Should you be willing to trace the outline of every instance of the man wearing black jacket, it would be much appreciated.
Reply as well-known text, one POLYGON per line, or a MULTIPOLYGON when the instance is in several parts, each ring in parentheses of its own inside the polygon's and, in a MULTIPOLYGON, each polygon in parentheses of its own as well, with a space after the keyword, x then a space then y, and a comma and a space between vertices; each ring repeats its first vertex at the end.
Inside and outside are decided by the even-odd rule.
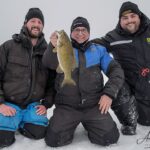
MULTIPOLYGON (((111 105, 113 100, 117 97, 118 92, 122 85, 124 81, 124 76, 123 71, 118 63, 115 62, 106 51, 105 47, 89 42, 90 31, 90 27, 88 22, 86 18, 81 17, 77 17, 73 22, 71 26, 71 40, 75 55, 77 66, 72 73, 72 77, 76 84, 77 85, 67 85, 61 86, 64 77, 64 73, 57 73, 55 83, 56 93, 55 102, 56 108, 54 109, 54 113, 50 120, 47 132, 45 139, 47 145, 54 147, 62 146, 71 143, 73 138, 74 132, 77 126, 81 123, 88 132, 88 136, 91 142, 104 146, 112 144, 117 142, 119 137, 119 133, 115 123, 111 117, 108 111, 111 105), (103 76, 101 72, 102 71, 107 75, 109 79, 104 87, 103 76)), ((52 52, 57 43, 57 37, 56 33, 53 33, 50 39, 51 39, 50 44, 43 57, 43 61, 44 65, 50 69, 57 70, 58 64, 57 54, 52 52)))
POLYGON ((12 39, 6 42, 0 46, 0 148, 11 145, 15 140, 15 131, 19 128, 20 133, 24 135, 29 138, 36 139, 44 138, 45 134, 46 128, 48 124, 48 120, 46 116, 46 109, 52 105, 52 94, 51 87, 52 83, 50 80, 52 79, 49 75, 50 71, 45 68, 42 64, 42 57, 44 52, 47 47, 47 44, 44 38, 44 34, 42 33, 44 25, 44 18, 42 13, 39 8, 30 8, 26 16, 24 24, 21 30, 20 34, 15 34, 12 39), (48 83, 48 78, 50 79, 48 83))
MULTIPOLYGON (((124 3, 123 3, 120 9, 119 16, 119 20, 118 24, 115 29, 107 33, 106 36, 99 39, 94 40, 94 42, 99 43, 105 45, 108 49, 113 55, 115 59, 119 62, 124 70, 125 74, 125 78, 126 82, 129 86, 130 87, 131 95, 135 97, 137 105, 137 109, 139 116, 137 122, 142 125, 150 126, 150 115, 149 117, 150 111, 150 21, 139 9, 137 5, 131 2, 126 2, 124 3)), ((125 125, 128 123, 132 126, 136 125, 136 120, 135 113, 134 112, 129 110, 133 110, 134 105, 129 105, 129 107, 125 106, 123 110, 124 112, 122 114, 118 112, 118 116, 120 116, 120 120, 123 125, 125 125), (125 115, 123 114, 127 114, 129 115, 131 119, 125 120, 123 120, 123 119, 125 115), (132 121, 130 124, 130 120, 132 121)), ((121 98, 120 101, 121 103, 121 98)))

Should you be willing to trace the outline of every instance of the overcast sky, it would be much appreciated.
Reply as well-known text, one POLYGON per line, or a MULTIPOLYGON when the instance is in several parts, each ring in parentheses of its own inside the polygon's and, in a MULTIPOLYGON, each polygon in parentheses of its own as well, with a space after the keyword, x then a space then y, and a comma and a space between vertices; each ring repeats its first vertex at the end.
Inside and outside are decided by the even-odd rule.
MULTIPOLYGON (((70 33, 70 27, 73 19, 77 17, 77 16, 81 16, 85 17, 89 20, 91 28, 91 38, 103 36, 104 34, 115 27, 118 21, 118 15, 121 4, 127 0, 0 0, 1 4, 0 5, 0 44, 1 44, 12 37, 11 36, 15 33, 19 33, 24 21, 25 16, 29 8, 34 7, 39 7, 42 11, 44 15, 45 19, 44 33, 45 33, 46 40, 49 41, 49 37, 52 32, 56 30, 59 30, 64 29, 69 35, 70 33)), ((149 17, 150 17, 150 0, 131 0, 131 1, 136 3, 143 12, 149 17)))
MULTIPOLYGON (((98 37, 105 35, 108 31, 113 29, 116 25, 118 21, 118 14, 121 4, 126 0, 0 0, 0 45, 7 40, 9 40, 14 33, 19 33, 24 21, 25 16, 30 7, 39 7, 43 12, 45 19, 45 25, 44 30, 45 36, 47 41, 49 41, 49 36, 53 31, 58 30, 64 29, 69 35, 70 31, 70 27, 73 19, 77 17, 77 16, 81 16, 85 17, 89 20, 91 28, 91 38, 98 37)), ((83 127, 79 126, 79 128, 75 134, 74 142, 68 146, 66 146, 56 149, 63 150, 92 150, 90 149, 99 150, 121 150, 119 149, 126 150, 146 150, 147 146, 150 150, 150 144, 148 140, 146 142, 139 145, 136 144, 136 140, 145 136, 149 131, 149 127, 138 126, 137 131, 137 135, 133 136, 123 136, 121 133, 120 137, 119 142, 115 145, 111 147, 102 147, 97 145, 91 144, 87 138, 87 135, 83 132, 83 127)), ((44 140, 33 141, 26 138, 17 133, 16 138, 16 143, 9 147, 4 150, 14 150, 18 149, 27 150, 25 149, 32 150, 40 150, 44 149, 47 150, 51 150, 55 149, 46 146, 44 140)), ((132 2, 136 2, 141 10, 150 18, 150 0, 131 0, 132 2)), ((51 116, 52 114, 52 109, 50 109, 48 115, 51 116)), ((120 129, 120 125, 117 120, 117 124, 120 129)))

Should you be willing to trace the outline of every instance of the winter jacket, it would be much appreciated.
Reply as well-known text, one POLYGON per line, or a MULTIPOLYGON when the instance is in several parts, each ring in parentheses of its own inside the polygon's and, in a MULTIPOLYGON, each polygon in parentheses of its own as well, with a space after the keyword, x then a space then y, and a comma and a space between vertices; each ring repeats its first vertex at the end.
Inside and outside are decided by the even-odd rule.
MULTIPOLYGON (((55 84, 55 88, 57 92, 55 99, 55 103, 58 104, 63 104, 71 106, 77 108, 83 108, 90 107, 94 105, 98 104, 101 94, 105 94, 109 96, 114 100, 117 96, 118 92, 123 83, 124 79, 124 75, 122 70, 118 64, 114 61, 106 51, 105 47, 94 44, 89 43, 84 47, 84 51, 75 47, 74 48, 75 56, 78 66, 72 73, 72 77, 75 82, 76 82, 76 86, 64 85, 66 86, 61 87, 61 84, 63 80, 64 76, 64 74, 62 74, 58 73, 56 77, 55 84), (110 78, 104 87, 104 85, 103 76, 101 72, 102 71, 110 78)), ((46 67, 56 70, 56 69, 58 65, 57 54, 52 52, 53 47, 50 44, 49 46, 45 53, 43 57, 43 62, 46 67)))
POLYGON ((37 44, 33 47, 31 42, 28 37, 27 29, 24 26, 19 34, 17 34, 13 35, 13 39, 10 40, 5 42, 5 43, 0 46, 0 103, 4 102, 5 101, 13 103, 19 106, 24 107, 28 104, 32 102, 40 101, 41 99, 45 99, 44 103, 46 107, 50 107, 52 104, 52 96, 51 87, 52 81, 48 81, 48 77, 50 80, 49 72, 42 64, 42 58, 43 54, 47 47, 47 44, 44 38, 43 33, 40 37, 37 44))
POLYGON ((124 71, 125 75, 125 79, 130 86, 132 91, 135 95, 137 99, 148 100, 150 100, 150 49, 150 20, 141 12, 142 13, 141 18, 141 24, 139 29, 136 33, 132 34, 125 31, 121 28, 120 23, 118 23, 117 27, 113 30, 106 34, 106 36, 101 38, 102 39, 96 39, 92 42, 101 44, 107 47, 107 48, 113 55, 115 59, 116 60, 120 63, 124 71))

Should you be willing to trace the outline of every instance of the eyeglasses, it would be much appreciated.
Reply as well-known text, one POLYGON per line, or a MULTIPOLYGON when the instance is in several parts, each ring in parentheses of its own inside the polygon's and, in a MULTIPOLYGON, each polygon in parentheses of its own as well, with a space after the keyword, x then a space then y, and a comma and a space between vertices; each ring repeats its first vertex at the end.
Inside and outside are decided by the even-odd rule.
POLYGON ((80 32, 84 34, 88 32, 86 28, 80 29, 79 28, 76 28, 72 31, 76 33, 80 33, 80 32))

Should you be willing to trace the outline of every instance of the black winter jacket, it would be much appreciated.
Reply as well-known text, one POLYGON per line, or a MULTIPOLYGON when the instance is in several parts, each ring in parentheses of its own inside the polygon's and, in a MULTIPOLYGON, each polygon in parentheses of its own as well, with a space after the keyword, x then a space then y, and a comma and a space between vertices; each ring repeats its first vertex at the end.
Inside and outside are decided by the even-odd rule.
POLYGON ((92 42, 101 44, 107 47, 108 51, 112 53, 114 57, 121 65, 124 70, 125 75, 125 79, 130 86, 137 99, 146 100, 150 100, 150 20, 141 12, 142 13, 141 18, 141 24, 139 29, 136 33, 132 34, 127 32, 122 29, 119 23, 115 29, 107 33, 106 36, 101 38, 102 39, 96 39, 92 42))
POLYGON ((20 34, 17 34, 13 35, 13 39, 5 42, 5 43, 0 46, 0 101, 1 103, 5 101, 13 103, 23 107, 32 102, 39 101, 42 99, 46 99, 43 102, 46 107, 50 107, 52 104, 52 91, 51 87, 52 81, 48 82, 48 78, 53 79, 49 76, 50 72, 42 65, 42 58, 43 54, 47 47, 47 44, 44 38, 43 33, 40 37, 37 44, 33 47, 28 35, 27 28, 23 27, 20 34))
MULTIPOLYGON (((81 49, 78 49, 80 48, 74 46, 74 50, 76 54, 76 59, 78 63, 79 63, 77 68, 72 72, 72 76, 77 85, 75 86, 66 85, 63 87, 61 87, 61 84, 64 77, 64 74, 62 74, 58 73, 56 77, 55 84, 55 88, 57 92, 55 100, 56 105, 57 104, 63 104, 71 106, 77 108, 83 108, 90 107, 94 105, 97 105, 99 101, 102 94, 105 94, 109 96, 114 100, 117 96, 118 92, 122 85, 124 81, 124 75, 122 70, 118 64, 113 60, 105 52, 105 48, 101 46, 95 45, 91 45, 93 44, 89 43, 81 49), (103 76, 100 70, 104 70, 105 74, 110 78, 104 87, 103 76)), ((43 57, 43 62, 46 67, 56 70, 56 69, 58 65, 57 54, 52 52, 53 46, 50 44, 43 57)))

